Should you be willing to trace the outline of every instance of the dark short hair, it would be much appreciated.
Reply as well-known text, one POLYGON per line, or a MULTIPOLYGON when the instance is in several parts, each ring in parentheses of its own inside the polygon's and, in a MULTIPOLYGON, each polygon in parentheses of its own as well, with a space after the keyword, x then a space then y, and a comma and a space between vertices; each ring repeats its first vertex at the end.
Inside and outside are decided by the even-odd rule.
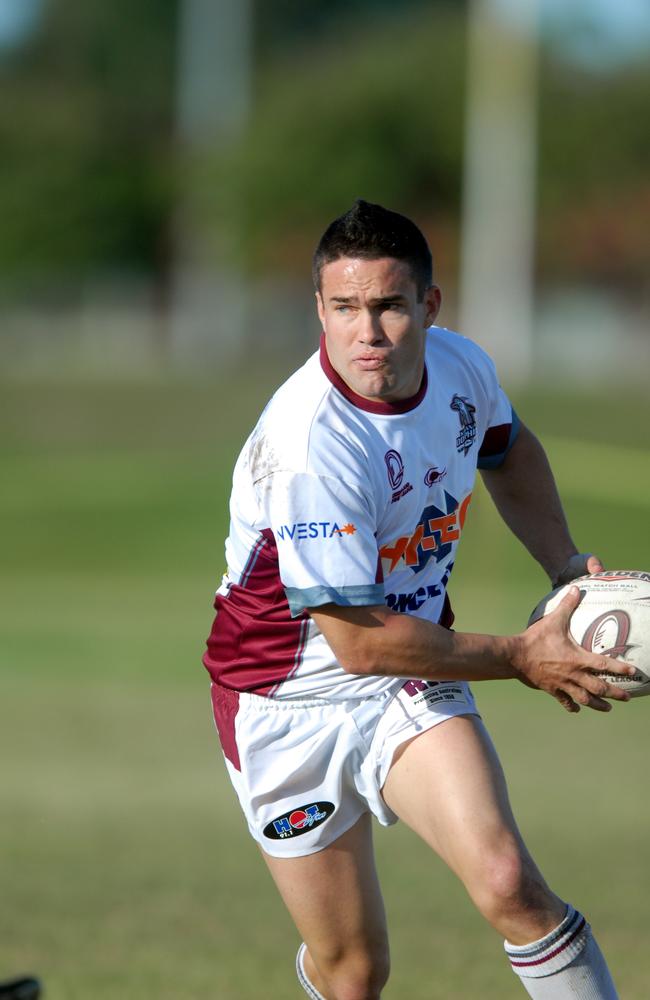
POLYGON ((315 288, 320 291, 322 267, 343 257, 374 259, 389 257, 406 262, 410 268, 419 299, 423 298, 425 291, 433 284, 433 268, 432 255, 426 239, 418 227, 407 217, 361 199, 357 199, 351 209, 336 219, 327 227, 315 250, 312 263, 312 272, 315 288))

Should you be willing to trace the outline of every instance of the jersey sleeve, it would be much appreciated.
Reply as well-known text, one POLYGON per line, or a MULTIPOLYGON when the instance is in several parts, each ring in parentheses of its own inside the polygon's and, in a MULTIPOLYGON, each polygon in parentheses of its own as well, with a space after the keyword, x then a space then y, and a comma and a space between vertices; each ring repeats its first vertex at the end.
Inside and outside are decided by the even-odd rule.
POLYGON ((479 451, 477 467, 482 470, 497 468, 503 463, 519 432, 520 422, 509 399, 499 383, 494 363, 485 353, 481 351, 485 367, 485 386, 488 396, 489 413, 488 422, 479 451))
POLYGON ((345 606, 382 604, 384 600, 384 590, 381 580, 374 513, 368 500, 359 489, 333 477, 301 472, 278 472, 264 480, 261 506, 276 541, 280 578, 284 587, 292 616, 296 617, 306 608, 331 603, 345 606))
POLYGON ((520 421, 513 407, 509 403, 509 413, 504 423, 491 426, 486 431, 479 453, 477 467, 482 470, 498 468, 503 462, 508 452, 516 440, 520 426, 520 421))

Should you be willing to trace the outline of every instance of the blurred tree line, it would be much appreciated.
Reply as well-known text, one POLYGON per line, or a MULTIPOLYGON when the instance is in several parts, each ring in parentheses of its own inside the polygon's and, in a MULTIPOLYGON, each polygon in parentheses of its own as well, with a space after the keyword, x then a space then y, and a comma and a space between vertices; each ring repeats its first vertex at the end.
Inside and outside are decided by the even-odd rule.
MULTIPOLYGON (((328 0, 328 4, 306 4, 301 0, 255 0, 253 102, 250 117, 235 139, 211 142, 199 157, 182 147, 174 118, 180 0, 112 0, 48 0, 38 30, 24 46, 0 53, 0 262, 2 295, 72 295, 87 277, 103 272, 147 275, 164 285, 174 257, 179 204, 189 204, 243 268, 256 272, 277 268, 307 274, 310 249, 323 224, 360 195, 414 214, 444 247, 444 255, 456 254, 461 194, 466 27, 464 3, 442 1, 395 4, 389 0, 328 0)), ((538 265, 541 279, 609 283, 635 299, 643 296, 650 255, 648 239, 650 129, 646 128, 650 67, 643 61, 601 74, 563 62, 547 46, 542 53, 539 102, 538 265)))

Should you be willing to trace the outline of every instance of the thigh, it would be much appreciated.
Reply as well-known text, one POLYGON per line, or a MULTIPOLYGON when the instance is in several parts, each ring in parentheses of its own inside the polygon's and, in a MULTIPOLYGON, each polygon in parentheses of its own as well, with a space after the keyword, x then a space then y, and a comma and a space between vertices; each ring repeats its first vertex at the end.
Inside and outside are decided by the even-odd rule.
POLYGON ((495 749, 479 717, 466 715, 450 719, 411 740, 398 749, 383 788, 384 799, 389 807, 436 851, 451 868, 468 884, 475 874, 482 871, 488 853, 509 848, 524 854, 525 849, 511 810, 504 776, 495 749))
POLYGON ((371 956, 382 952, 387 948, 385 913, 374 861, 370 815, 366 813, 344 834, 323 850, 305 856, 281 858, 262 853, 278 889, 316 965, 322 967, 342 960, 349 951, 363 952, 371 956))
POLYGON ((461 879, 480 912, 503 935, 516 945, 541 938, 559 924, 567 907, 548 887, 524 844, 512 814, 502 769, 490 739, 480 719, 473 716, 462 716, 447 721, 406 743, 396 755, 383 789, 388 806, 429 844, 461 879))

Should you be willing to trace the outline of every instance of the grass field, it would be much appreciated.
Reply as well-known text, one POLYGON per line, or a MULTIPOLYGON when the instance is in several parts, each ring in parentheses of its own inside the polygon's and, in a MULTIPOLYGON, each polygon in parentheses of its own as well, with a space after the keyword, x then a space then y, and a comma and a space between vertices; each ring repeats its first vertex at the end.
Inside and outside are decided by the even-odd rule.
MULTIPOLYGON (((33 970, 45 979, 48 1000, 284 1000, 301 995, 291 969, 298 939, 244 830, 213 733, 201 653, 211 617, 211 595, 221 575, 230 471, 234 456, 275 376, 263 383, 219 385, 4 385, 0 396, 1 454, 3 467, 0 662, 2 680, 0 838, 0 978, 33 970)), ((547 698, 513 683, 477 685, 477 695, 502 757, 524 834, 552 884, 590 915, 626 1000, 646 1000, 650 993, 650 960, 646 949, 649 805, 646 779, 636 773, 647 742, 649 701, 639 700, 603 716, 588 712, 570 717, 547 698)), ((556 395, 531 391, 516 400, 519 411, 547 442, 579 547, 596 549, 611 567, 650 568, 650 474, 648 401, 609 389, 606 395, 556 395)), ((480 921, 454 879, 406 829, 377 832, 377 849, 392 936, 394 968, 386 1000, 506 1000, 522 996, 494 933, 480 921)), ((460 629, 518 630, 546 586, 544 577, 499 525, 480 490, 470 515, 452 592, 460 629)))

